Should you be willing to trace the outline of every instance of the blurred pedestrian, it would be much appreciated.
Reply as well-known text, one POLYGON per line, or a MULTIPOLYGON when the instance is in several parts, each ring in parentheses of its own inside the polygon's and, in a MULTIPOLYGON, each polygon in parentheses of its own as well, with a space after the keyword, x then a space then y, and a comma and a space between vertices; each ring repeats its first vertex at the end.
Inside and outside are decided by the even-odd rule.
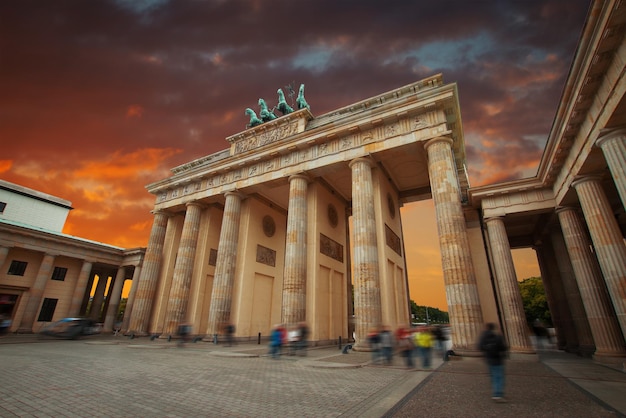
POLYGON ((505 383, 504 362, 506 355, 507 347, 502 336, 495 331, 496 327, 494 323, 488 323, 485 330, 481 335, 479 342, 479 349, 483 354, 488 365, 490 375, 492 394, 492 400, 499 402, 504 401, 504 387, 505 383))
POLYGON ((269 353, 273 359, 278 359, 280 355, 283 338, 283 334, 281 325, 277 324, 272 328, 270 335, 269 348, 269 353))
POLYGON ((549 343, 548 336, 547 328, 540 319, 535 319, 532 326, 533 332, 535 335, 536 349, 544 349, 544 340, 547 345, 549 343))
POLYGON ((411 330, 403 328, 399 328, 396 335, 397 338, 400 355, 405 358, 405 363, 408 368, 414 368, 413 354, 415 347, 411 330))
POLYGON ((298 331, 297 335, 296 350, 302 353, 302 355, 306 355, 306 351, 309 331, 307 323, 303 321, 298 324, 297 331, 298 331))
POLYGON ((385 326, 380 333, 380 341, 381 355, 384 361, 387 365, 391 365, 393 361, 393 354, 394 340, 393 335, 389 327, 385 326))
POLYGON ((191 325, 187 323, 184 322, 179 324, 177 328, 177 332, 179 339, 177 345, 178 347, 182 347, 189 341, 191 332, 191 325))
POLYGON ((224 334, 226 338, 227 346, 231 346, 234 345, 234 341, 235 325, 230 322, 228 322, 224 324, 223 329, 224 334))
POLYGON ((422 369, 430 369, 431 365, 432 353, 432 348, 434 344, 434 338, 429 327, 423 326, 419 327, 414 337, 415 344, 422 360, 422 369))
POLYGON ((377 363, 380 356, 380 337, 378 329, 373 328, 369 332, 367 336, 367 341, 370 347, 372 354, 372 363, 375 364, 377 363))

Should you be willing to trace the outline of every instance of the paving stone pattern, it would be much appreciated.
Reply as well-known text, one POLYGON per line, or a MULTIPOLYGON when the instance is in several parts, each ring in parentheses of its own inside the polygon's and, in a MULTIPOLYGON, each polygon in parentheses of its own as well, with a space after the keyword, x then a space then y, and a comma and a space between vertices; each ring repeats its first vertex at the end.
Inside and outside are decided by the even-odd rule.
POLYGON ((401 368, 364 367, 344 369, 310 367, 313 360, 284 356, 279 361, 266 357, 226 357, 213 355, 208 344, 178 348, 160 345, 90 344, 84 341, 51 341, 33 344, 8 344, 0 346, 0 363, 3 383, 0 387, 0 417, 100 417, 121 416, 185 417, 208 416, 266 417, 286 416, 337 417, 348 411, 355 413, 393 389, 397 382, 406 379, 407 372, 401 368))

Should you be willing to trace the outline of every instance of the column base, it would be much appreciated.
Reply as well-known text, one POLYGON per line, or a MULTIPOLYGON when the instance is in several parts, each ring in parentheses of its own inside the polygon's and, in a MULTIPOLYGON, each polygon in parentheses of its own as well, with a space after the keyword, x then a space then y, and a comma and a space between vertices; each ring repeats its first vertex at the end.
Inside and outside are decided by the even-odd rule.
POLYGON ((353 343, 352 345, 352 349, 353 351, 362 352, 370 352, 374 351, 372 347, 367 344, 362 344, 353 343))
POLYGON ((601 364, 619 368, 623 370, 624 366, 626 363, 626 352, 617 352, 619 353, 612 352, 608 353, 596 352, 592 358, 594 362, 601 364))
POLYGON ((127 331, 122 335, 130 337, 131 339, 137 337, 146 337, 151 335, 152 334, 142 331, 127 331))

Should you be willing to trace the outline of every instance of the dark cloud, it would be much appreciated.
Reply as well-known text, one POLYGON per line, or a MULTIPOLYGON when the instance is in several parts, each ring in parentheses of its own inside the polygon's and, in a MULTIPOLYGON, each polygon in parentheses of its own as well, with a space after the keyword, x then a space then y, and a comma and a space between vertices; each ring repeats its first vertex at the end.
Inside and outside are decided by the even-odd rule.
POLYGON ((276 101, 276 88, 305 82, 307 99, 315 116, 441 72, 445 81, 458 83, 467 148, 467 156, 472 185, 526 175, 540 158, 590 1, 551 0, 503 2, 494 0, 474 1, 446 0, 434 2, 365 0, 361 1, 236 1, 9 0, 0 3, 0 165, 2 178, 64 197, 89 210, 96 204, 84 198, 90 186, 118 190, 114 196, 138 196, 133 215, 148 197, 142 185, 168 175, 165 169, 228 147, 225 138, 246 128, 245 107, 255 107, 260 96, 271 104, 276 101), (86 164, 106 171, 104 160, 121 170, 110 158, 129 161, 146 149, 181 150, 156 154, 150 174, 127 183, 135 192, 123 193, 114 179, 86 173, 86 164), (71 186, 78 175, 91 179, 80 189, 71 186), (34 175, 32 170, 46 172, 45 176, 34 175))

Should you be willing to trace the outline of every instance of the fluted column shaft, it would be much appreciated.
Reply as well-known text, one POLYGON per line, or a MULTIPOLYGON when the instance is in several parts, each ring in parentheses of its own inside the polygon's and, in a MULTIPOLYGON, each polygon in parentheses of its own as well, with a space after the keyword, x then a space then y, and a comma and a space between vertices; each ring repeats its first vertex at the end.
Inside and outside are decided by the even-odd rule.
POLYGON ((221 324, 230 321, 231 307, 237 257, 239 228, 240 222, 242 195, 236 192, 227 192, 225 195, 225 205, 222 224, 219 241, 213 288, 211 296, 211 301, 209 313, 207 333, 209 335, 217 334, 221 324))
POLYGON ((601 356, 626 355, 626 349, 621 331, 599 268, 590 248, 583 224, 574 208, 559 208, 557 212, 562 228, 563 235, 581 296, 596 348, 595 356, 601 356))
POLYGON ((552 322, 555 328, 558 349, 568 349, 568 344, 575 348, 577 345, 577 340, 566 297, 561 278, 555 265, 555 260, 554 253, 550 251, 549 244, 545 243, 535 247, 541 276, 549 306, 552 322))
POLYGON ((126 332, 129 326, 133 308, 138 286, 139 279, 141 271, 141 265, 137 265, 139 266, 135 266, 133 274, 131 287, 124 312, 122 328, 121 327, 122 332, 126 332))
POLYGON ((380 328, 382 320, 379 270, 374 202, 371 161, 363 158, 357 158, 350 163, 352 174, 353 245, 354 301, 356 342, 355 349, 367 349, 366 337, 369 330, 373 328, 380 328))
POLYGON ((81 306, 86 294, 87 290, 87 286, 93 265, 94 263, 84 260, 75 286, 69 311, 69 316, 79 316, 81 312, 80 311, 81 306))
POLYGON ((33 328, 42 299, 42 296, 46 286, 47 281, 51 279, 51 274, 55 259, 55 255, 45 254, 43 258, 34 282, 27 293, 28 299, 18 330, 18 332, 32 332, 33 328))
POLYGON ((494 217, 486 220, 486 222, 494 268, 495 278, 499 292, 500 302, 499 304, 503 315, 503 319, 506 325, 505 330, 511 351, 529 353, 534 351, 528 335, 528 328, 514 265, 503 218, 499 217, 494 217))
POLYGON ((102 317, 102 311, 103 303, 105 299, 105 293, 109 277, 108 272, 104 273, 100 272, 102 273, 98 273, 98 280, 94 294, 92 299, 90 308, 89 313, 89 317, 94 320, 99 322, 102 317))
POLYGON ((626 209, 626 128, 622 128, 610 132, 602 136, 596 141, 596 145, 600 147, 603 153, 622 202, 623 205, 626 209))
POLYGON ((590 176, 579 179, 571 184, 576 190, 604 278, 616 314, 623 334, 626 335, 626 245, 605 193, 598 178, 590 176))
POLYGON ((109 299, 108 306, 103 326, 104 332, 108 332, 112 330, 118 313, 125 277, 125 267, 119 267, 112 287, 107 298, 109 299))
POLYGON ((188 303, 190 289, 196 252, 202 209, 202 205, 197 202, 187 203, 187 208, 173 274, 173 278, 166 313, 163 335, 175 335, 179 324, 186 320, 185 316, 188 303))
POLYGON ((289 178, 290 187, 286 239, 284 276, 283 281, 282 322, 286 324, 293 324, 306 320, 306 278, 307 256, 307 192, 308 178, 303 175, 294 175, 289 178))
POLYGON ((158 281, 163 255, 163 249, 168 219, 169 216, 163 212, 155 212, 154 219, 148 245, 144 259, 144 265, 137 285, 137 291, 133 308, 131 315, 128 333, 140 335, 147 335, 150 317, 158 281))
POLYGON ((460 195, 460 188, 456 174, 456 168, 452 154, 452 139, 447 137, 438 137, 427 142, 425 146, 428 154, 428 167, 432 194, 435 208, 439 238, 446 295, 451 325, 453 332, 453 348, 462 351, 476 351, 476 343, 483 326, 483 321, 475 275, 460 195))
POLYGON ((551 237, 554 259, 559 269, 563 282, 563 287, 568 303, 576 332, 577 342, 577 347, 572 345, 568 346, 571 351, 579 354, 585 357, 591 357, 595 351, 595 345, 591 329, 584 306, 580 290, 576 281, 574 270, 568 253, 562 230, 551 232, 551 237))

